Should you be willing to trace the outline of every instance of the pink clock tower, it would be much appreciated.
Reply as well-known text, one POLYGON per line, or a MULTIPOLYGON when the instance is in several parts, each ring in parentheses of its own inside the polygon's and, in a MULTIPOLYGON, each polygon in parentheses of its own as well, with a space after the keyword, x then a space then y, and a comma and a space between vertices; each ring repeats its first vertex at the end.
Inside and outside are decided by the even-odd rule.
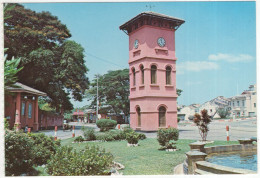
POLYGON ((176 82, 176 62, 177 58, 175 56, 175 32, 181 24, 182 24, 186 21, 154 12, 143 12, 119 27, 119 28, 129 35, 129 66, 130 88, 130 127, 136 130, 151 131, 155 131, 160 128, 177 127, 177 105, 176 82))

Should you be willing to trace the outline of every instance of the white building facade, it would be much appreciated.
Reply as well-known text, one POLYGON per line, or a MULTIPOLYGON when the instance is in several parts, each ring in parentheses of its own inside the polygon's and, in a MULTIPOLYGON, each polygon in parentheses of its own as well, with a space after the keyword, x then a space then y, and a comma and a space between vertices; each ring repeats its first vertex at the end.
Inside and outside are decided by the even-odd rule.
POLYGON ((234 115, 237 117, 252 117, 256 116, 257 112, 257 90, 256 85, 250 85, 249 88, 249 90, 246 90, 240 95, 229 98, 230 99, 229 103, 229 107, 233 115, 234 115))

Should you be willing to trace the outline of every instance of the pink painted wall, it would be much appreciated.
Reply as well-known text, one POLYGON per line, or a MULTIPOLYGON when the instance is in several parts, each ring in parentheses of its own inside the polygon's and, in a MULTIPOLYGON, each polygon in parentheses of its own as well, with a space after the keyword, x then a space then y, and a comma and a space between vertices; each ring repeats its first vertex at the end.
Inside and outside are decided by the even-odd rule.
POLYGON ((134 129, 149 131, 153 131, 159 129, 159 107, 163 105, 166 109, 166 123, 165 127, 177 127, 177 110, 176 77, 176 68, 175 45, 175 39, 174 30, 167 29, 145 25, 129 34, 129 66, 130 88, 130 126, 134 129), (156 84, 151 84, 151 65, 156 65, 157 67, 156 84), (166 67, 171 66, 171 84, 166 86, 166 67), (139 129, 137 119, 138 117, 136 111, 137 106, 139 106, 141 110, 141 126, 139 129), (166 41, 166 46, 160 47, 157 43, 157 39, 162 36, 166 41), (144 65, 144 84, 142 84, 140 66, 144 65), (133 84, 133 74, 132 69, 135 68, 136 85, 133 84), (139 42, 139 45, 137 49, 134 48, 134 42, 137 38, 139 42))
POLYGON ((166 59, 176 59, 175 56, 175 38, 174 29, 170 30, 170 29, 162 29, 158 27, 148 26, 149 25, 145 25, 130 34, 129 35, 129 63, 135 60, 145 57, 163 58, 166 59), (163 47, 159 47, 157 43, 157 39, 162 36, 166 41, 166 45, 163 47), (139 39, 139 46, 136 50, 134 47, 134 43, 135 39, 139 39), (156 49, 163 50, 167 50, 168 52, 169 53, 157 52, 156 54, 156 49), (134 56, 134 53, 139 51, 140 50, 141 50, 140 54, 134 56))

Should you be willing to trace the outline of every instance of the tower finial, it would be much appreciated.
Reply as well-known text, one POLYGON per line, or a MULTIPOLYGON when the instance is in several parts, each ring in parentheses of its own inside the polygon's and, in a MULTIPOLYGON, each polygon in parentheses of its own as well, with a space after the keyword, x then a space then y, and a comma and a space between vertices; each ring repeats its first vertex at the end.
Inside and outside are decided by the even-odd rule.
POLYGON ((149 8, 150 12, 154 6, 155 7, 154 5, 146 5, 147 8, 149 8))

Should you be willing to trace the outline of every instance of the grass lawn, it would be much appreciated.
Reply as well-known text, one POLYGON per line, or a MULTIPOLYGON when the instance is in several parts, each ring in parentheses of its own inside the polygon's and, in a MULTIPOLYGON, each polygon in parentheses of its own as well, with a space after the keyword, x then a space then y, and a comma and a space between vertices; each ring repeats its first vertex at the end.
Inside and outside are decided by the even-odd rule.
MULTIPOLYGON (((127 147, 127 141, 98 142, 76 143, 72 143, 74 139, 72 138, 68 139, 62 140, 61 145, 69 145, 79 150, 83 149, 87 145, 97 145, 103 148, 107 151, 112 153, 114 156, 114 161, 118 162, 124 165, 125 169, 121 171, 125 175, 173 175, 173 168, 177 165, 183 162, 185 158, 185 152, 190 151, 189 144, 195 141, 193 140, 178 140, 177 144, 177 148, 181 150, 175 152, 171 152, 161 151, 157 149, 161 147, 160 146, 156 138, 148 138, 144 140, 140 140, 139 143, 140 146, 136 147, 127 147)), ((238 144, 237 140, 228 142, 224 141, 216 141, 212 144, 207 144, 206 146, 220 145, 233 144, 238 144)))

